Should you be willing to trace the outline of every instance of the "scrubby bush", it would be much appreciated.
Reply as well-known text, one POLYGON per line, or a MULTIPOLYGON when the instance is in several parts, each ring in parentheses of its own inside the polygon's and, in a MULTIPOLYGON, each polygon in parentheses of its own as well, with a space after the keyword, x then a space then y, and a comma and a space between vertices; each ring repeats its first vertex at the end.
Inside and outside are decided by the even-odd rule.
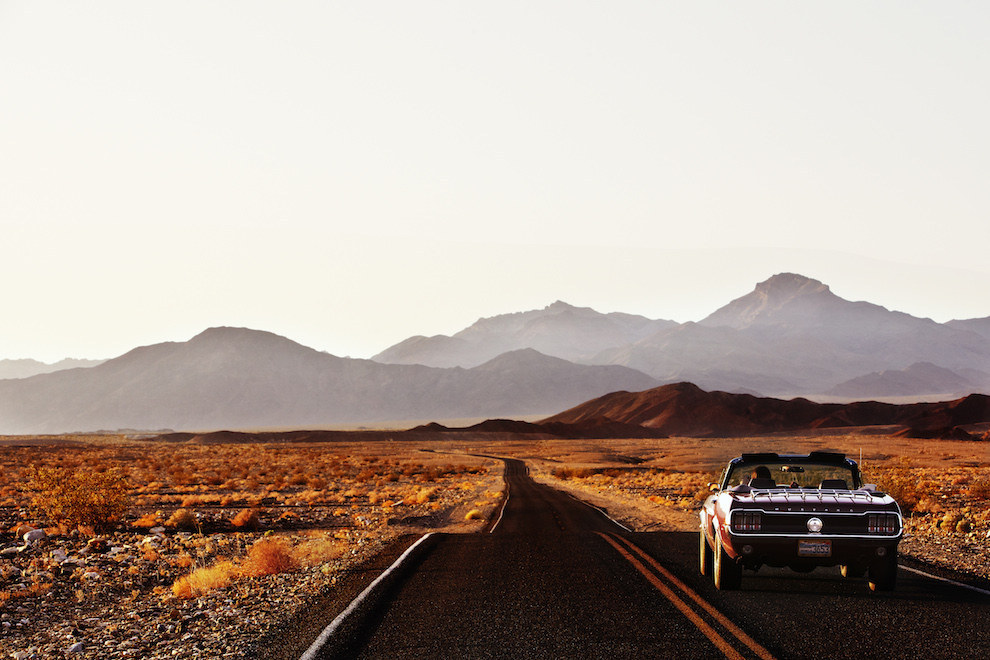
POLYGON ((189 598, 201 595, 218 588, 226 587, 239 575, 240 570, 233 562, 225 560, 214 565, 198 569, 186 576, 181 577, 172 584, 172 591, 175 596, 181 598, 189 598))
POLYGON ((145 514, 133 523, 133 526, 139 528, 152 528, 158 526, 162 523, 162 511, 156 511, 158 512, 145 514))
POLYGON ((257 510, 246 508, 240 511, 230 522, 236 527, 248 531, 252 531, 257 530, 260 526, 260 521, 257 510))
POLYGON ((588 478, 597 473, 593 468, 583 468, 561 467, 553 470, 552 475, 558 479, 565 480, 575 478, 588 478))
POLYGON ((281 539, 262 539, 255 543, 250 549, 242 567, 244 575, 251 577, 276 574, 292 571, 299 567, 299 562, 293 554, 293 550, 289 543, 281 539))
POLYGON ((98 533, 114 528, 128 508, 128 485, 122 470, 115 468, 99 471, 75 470, 59 467, 46 467, 38 468, 33 466, 28 472, 29 482, 27 488, 33 495, 31 505, 37 513, 53 521, 73 527, 80 526, 90 527, 98 533))
POLYGON ((195 529, 198 521, 194 512, 185 508, 179 508, 169 518, 166 523, 168 526, 186 530, 191 530, 195 529))

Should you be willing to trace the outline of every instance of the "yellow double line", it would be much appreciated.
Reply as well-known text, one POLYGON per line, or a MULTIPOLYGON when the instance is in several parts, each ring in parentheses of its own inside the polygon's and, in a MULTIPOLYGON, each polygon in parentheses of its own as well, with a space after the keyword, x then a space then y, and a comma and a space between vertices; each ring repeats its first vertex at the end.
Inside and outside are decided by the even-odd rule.
POLYGON ((636 545, 621 536, 599 532, 597 533, 610 544, 703 633, 704 633, 729 660, 744 660, 745 657, 693 608, 672 589, 671 585, 676 588, 705 612, 737 640, 750 649, 755 655, 763 660, 776 660, 769 652, 729 620, 709 603, 636 545))

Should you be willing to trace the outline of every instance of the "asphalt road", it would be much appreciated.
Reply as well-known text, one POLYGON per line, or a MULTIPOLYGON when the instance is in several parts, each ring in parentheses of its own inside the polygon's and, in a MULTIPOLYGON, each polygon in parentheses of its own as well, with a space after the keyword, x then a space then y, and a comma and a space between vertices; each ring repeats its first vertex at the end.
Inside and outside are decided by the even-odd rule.
MULTIPOLYGON (((627 533, 597 510, 557 490, 533 482, 521 461, 507 460, 506 475, 509 497, 500 520, 491 532, 468 535, 433 535, 423 541, 382 585, 333 631, 314 658, 889 658, 990 658, 990 597, 901 570, 896 592, 880 594, 869 592, 864 580, 843 580, 836 569, 819 569, 807 575, 765 568, 757 575, 745 572, 741 591, 719 592, 697 572, 697 535, 693 533, 627 533)), ((339 604, 321 614, 327 623, 339 612, 339 604)), ((300 638, 313 639, 317 635, 311 629, 300 638)))

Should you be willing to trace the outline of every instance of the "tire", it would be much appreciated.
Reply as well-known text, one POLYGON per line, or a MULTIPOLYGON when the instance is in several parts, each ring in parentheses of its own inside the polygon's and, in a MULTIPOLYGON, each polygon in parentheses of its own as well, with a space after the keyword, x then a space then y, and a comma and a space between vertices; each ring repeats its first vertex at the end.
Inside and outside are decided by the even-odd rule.
POLYGON ((713 580, 716 588, 720 590, 737 590, 741 585, 742 569, 741 565, 734 562, 725 552, 722 543, 717 537, 714 555, 713 580))
POLYGON ((699 556, 700 564, 699 566, 701 575, 712 575, 714 559, 714 554, 708 543, 705 530, 701 528, 700 535, 700 543, 699 556))
POLYGON ((870 565, 868 571, 868 583, 871 591, 890 591, 894 590, 896 582, 897 564, 897 557, 895 553, 892 553, 887 557, 875 560, 870 565))

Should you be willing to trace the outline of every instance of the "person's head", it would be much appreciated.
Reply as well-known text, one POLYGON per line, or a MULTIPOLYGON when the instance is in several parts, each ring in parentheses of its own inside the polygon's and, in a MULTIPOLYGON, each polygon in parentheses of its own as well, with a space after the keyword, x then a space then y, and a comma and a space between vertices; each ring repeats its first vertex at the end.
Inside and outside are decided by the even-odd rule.
POLYGON ((772 478, 770 470, 766 466, 760 465, 753 469, 751 476, 751 479, 770 479, 772 478))

